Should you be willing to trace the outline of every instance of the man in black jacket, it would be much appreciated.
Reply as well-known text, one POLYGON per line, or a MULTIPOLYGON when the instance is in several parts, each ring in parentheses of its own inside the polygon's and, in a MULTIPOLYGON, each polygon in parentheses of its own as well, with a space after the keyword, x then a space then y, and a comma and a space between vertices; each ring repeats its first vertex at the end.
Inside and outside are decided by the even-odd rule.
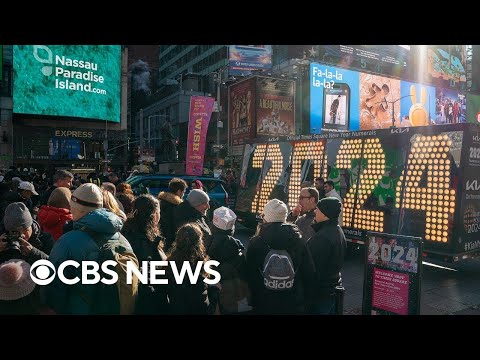
POLYGON ((175 228, 175 232, 183 225, 187 223, 196 223, 201 228, 203 235, 203 240, 205 245, 210 244, 212 234, 207 219, 207 213, 210 207, 210 199, 207 193, 198 189, 194 189, 188 194, 187 199, 175 208, 174 212, 175 228))
POLYGON ((307 288, 307 311, 312 314, 334 314, 335 304, 335 287, 342 285, 341 272, 344 262, 344 255, 346 247, 346 240, 342 229, 338 224, 338 219, 341 209, 341 203, 337 198, 331 197, 326 197, 318 202, 315 211, 315 223, 313 226, 315 233, 309 240, 307 244, 313 259, 316 273, 314 280, 307 288))

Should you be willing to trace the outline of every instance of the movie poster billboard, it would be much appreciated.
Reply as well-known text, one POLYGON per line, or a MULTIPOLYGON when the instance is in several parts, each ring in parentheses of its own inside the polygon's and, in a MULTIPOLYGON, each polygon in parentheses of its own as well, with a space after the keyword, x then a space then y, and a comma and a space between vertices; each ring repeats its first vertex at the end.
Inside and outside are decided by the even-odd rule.
POLYGON ((256 125, 255 120, 255 93, 256 89, 255 84, 255 78, 251 78, 235 84, 229 87, 229 119, 232 150, 232 155, 237 156, 242 155, 245 139, 255 138, 255 129, 256 125))
POLYGON ((250 74, 254 70, 267 70, 272 68, 272 45, 229 45, 229 75, 239 76, 245 76, 250 74))
MULTIPOLYGON (((466 50, 465 45, 428 45, 426 48, 426 71, 423 71, 424 77, 424 81, 437 87, 446 87, 461 90, 466 90, 466 50)), ((418 56, 420 57, 425 56, 420 49, 418 56)))
POLYGON ((400 112, 400 123, 396 122, 397 127, 424 126, 437 124, 436 89, 431 86, 403 81, 400 82, 400 100, 395 106, 400 112))
POLYGON ((368 315, 416 315, 420 314, 422 238, 372 232, 368 232, 366 237, 367 241, 366 262, 363 299, 363 314, 368 315))
POLYGON ((186 174, 199 176, 203 175, 203 166, 205 151, 206 137, 214 103, 214 99, 210 97, 200 96, 192 96, 190 99, 190 112, 188 130, 188 135, 186 159, 186 174))
POLYGON ((451 124, 462 123, 466 122, 467 111, 466 110, 466 104, 467 102, 465 94, 455 90, 444 88, 437 89, 436 96, 436 104, 438 107, 438 111, 436 114, 436 124, 451 124))
POLYGON ((256 103, 257 129, 257 136, 262 136, 295 135, 295 82, 290 80, 285 80, 262 77, 257 77, 256 91, 257 99, 256 103))

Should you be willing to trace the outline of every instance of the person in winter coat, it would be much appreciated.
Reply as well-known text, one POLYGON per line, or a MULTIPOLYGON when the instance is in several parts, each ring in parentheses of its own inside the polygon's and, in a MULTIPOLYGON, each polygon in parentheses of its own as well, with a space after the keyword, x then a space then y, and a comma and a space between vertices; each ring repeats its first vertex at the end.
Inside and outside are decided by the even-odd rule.
POLYGON ((61 187, 55 189, 51 194, 47 204, 41 206, 38 215, 38 221, 43 231, 52 235, 54 240, 57 241, 60 236, 63 235, 63 230, 64 226, 67 222, 72 220, 72 215, 70 211, 70 207, 71 191, 67 188, 61 187))
POLYGON ((172 178, 168 185, 168 191, 162 192, 159 193, 158 198, 160 201, 160 211, 161 215, 160 220, 160 228, 165 240, 165 250, 168 251, 175 239, 175 234, 176 230, 175 223, 175 217, 174 213, 176 208, 183 202, 183 197, 187 188, 187 184, 183 179, 177 178, 172 178))
MULTIPOLYGON (((158 200, 151 195, 146 194, 140 196, 134 201, 133 210, 133 216, 127 220, 122 230, 122 234, 128 239, 139 262, 140 266, 149 266, 150 261, 165 261, 167 258, 163 250, 164 243, 158 225, 160 217, 160 208, 158 200)), ((139 284, 139 291, 136 305, 135 314, 168 314, 168 302, 166 286, 162 284, 139 284)))
POLYGON ((263 222, 259 229, 258 234, 251 239, 247 253, 247 263, 250 289, 252 297, 251 304, 254 308, 254 312, 258 314, 296 314, 304 312, 304 285, 309 282, 314 270, 311 257, 305 244, 306 240, 302 236, 296 224, 286 223, 288 210, 286 204, 277 199, 272 199, 264 207, 262 216, 263 222), (290 289, 286 289, 286 283, 280 288, 274 288, 265 283, 266 280, 263 275, 264 270, 268 264, 266 258, 271 249, 280 250, 286 250, 293 264, 289 264, 295 272, 293 284, 290 289))
POLYGON ((337 222, 341 211, 341 203, 336 197, 326 197, 318 202, 315 211, 315 223, 313 227, 315 231, 315 235, 309 239, 307 244, 314 262, 316 275, 313 282, 307 288, 307 312, 311 314, 321 315, 322 314, 334 314, 335 304, 335 286, 342 286, 341 273, 341 269, 343 268, 346 245, 346 240, 343 231, 337 222))
MULTIPOLYGON (((77 188, 72 195, 70 203, 73 220, 73 230, 62 235, 55 244, 50 254, 49 260, 57 269, 64 261, 73 260, 81 264, 84 261, 98 261, 100 253, 96 240, 88 232, 94 233, 103 240, 108 240, 111 245, 119 245, 131 252, 131 245, 119 235, 123 225, 122 220, 115 214, 103 208, 103 197, 102 190, 96 185, 92 183, 86 183, 77 188)), ((46 287, 46 299, 48 304, 58 314, 92 314, 95 305, 92 301, 96 287, 79 283, 72 285, 63 284, 57 277, 46 287)), ((76 277, 82 278, 81 267, 67 266, 64 271, 65 277, 71 279, 76 277)))
POLYGON ((221 276, 220 305, 220 312, 223 314, 233 314, 252 310, 248 303, 249 296, 248 277, 246 263, 245 249, 241 241, 233 237, 235 229, 236 214, 230 209, 226 207, 220 207, 215 210, 213 215, 212 240, 207 250, 210 259, 218 261, 220 263, 217 269, 221 276))
POLYGON ((210 207, 209 203, 210 199, 207 193, 201 190, 194 189, 187 195, 187 200, 176 207, 174 214, 176 230, 178 229, 183 225, 187 223, 196 223, 202 231, 203 235, 203 241, 207 243, 211 240, 211 230, 208 224, 207 215, 208 210, 210 207))
MULTIPOLYGON (((178 315, 211 315, 217 312, 218 302, 218 285, 209 285, 203 281, 210 276, 203 269, 195 283, 191 283, 187 275, 181 284, 177 283, 171 269, 171 265, 167 268, 168 284, 168 296, 170 303, 171 314, 178 315)), ((181 269, 185 262, 189 262, 192 269, 196 268, 198 262, 205 262, 209 260, 204 244, 202 231, 198 225, 194 223, 190 223, 182 226, 177 233, 176 239, 168 256, 168 261, 175 262, 177 269, 181 269)))
POLYGON ((0 263, 13 258, 22 259, 31 264, 40 259, 49 259, 49 255, 53 245, 54 241, 51 235, 47 233, 43 233, 39 224, 34 220, 25 204, 21 202, 15 202, 6 207, 3 225, 4 229, 0 230, 0 263), (14 236, 14 242, 6 241, 9 234, 14 236))

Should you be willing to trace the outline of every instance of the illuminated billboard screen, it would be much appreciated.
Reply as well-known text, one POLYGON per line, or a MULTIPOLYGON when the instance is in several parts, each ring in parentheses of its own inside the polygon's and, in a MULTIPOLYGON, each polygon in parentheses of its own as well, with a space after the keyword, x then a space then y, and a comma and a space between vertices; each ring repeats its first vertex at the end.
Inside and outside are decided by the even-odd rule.
POLYGON ((120 122, 121 64, 121 46, 117 45, 13 45, 14 77, 13 113, 74 117, 105 120, 116 122, 120 122))
POLYGON ((427 82, 432 84, 437 87, 446 87, 464 90, 466 89, 466 50, 465 45, 429 45, 427 48, 427 54, 426 71, 424 71, 424 80, 427 82))
POLYGON ((250 74, 252 70, 267 70, 272 68, 272 45, 229 45, 229 75, 246 75, 250 74))

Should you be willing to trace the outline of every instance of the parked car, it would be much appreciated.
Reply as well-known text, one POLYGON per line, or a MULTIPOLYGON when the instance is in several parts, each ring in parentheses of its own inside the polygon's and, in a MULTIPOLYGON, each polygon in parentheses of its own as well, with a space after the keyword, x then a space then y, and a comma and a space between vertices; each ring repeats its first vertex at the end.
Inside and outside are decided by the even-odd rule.
POLYGON ((135 196, 148 193, 156 197, 162 191, 167 191, 169 181, 175 177, 185 180, 188 186, 185 196, 186 197, 191 189, 191 182, 196 179, 201 181, 203 184, 205 192, 209 195, 210 199, 211 213, 215 209, 221 206, 228 206, 228 194, 225 188, 226 185, 224 181, 216 178, 208 177, 200 177, 185 175, 176 175, 146 174, 144 175, 137 175, 125 181, 131 185, 131 186, 135 196))

